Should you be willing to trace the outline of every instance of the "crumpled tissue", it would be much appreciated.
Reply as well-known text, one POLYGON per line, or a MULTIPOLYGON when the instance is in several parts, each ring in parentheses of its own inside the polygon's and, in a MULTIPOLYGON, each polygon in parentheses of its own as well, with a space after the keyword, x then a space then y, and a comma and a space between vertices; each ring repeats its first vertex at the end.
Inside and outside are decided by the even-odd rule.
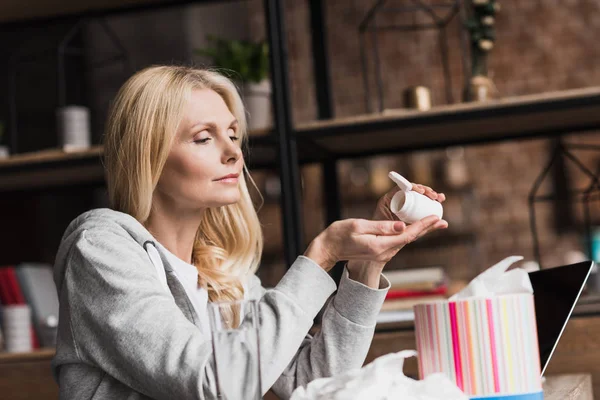
POLYGON ((416 356, 417 352, 413 350, 405 350, 397 353, 388 354, 380 357, 361 369, 355 370, 329 378, 325 378, 314 380, 305 387, 299 387, 293 392, 291 400, 428 400, 467 400, 468 398, 452 381, 443 374, 439 373, 429 375, 425 380, 415 380, 404 375, 403 370, 404 358, 416 356))
POLYGON ((515 263, 522 260, 523 256, 510 256, 484 271, 470 282, 465 288, 448 299, 450 301, 454 301, 474 297, 494 297, 499 295, 508 294, 533 293, 533 289, 528 274, 524 269, 518 268, 505 272, 509 267, 515 263))

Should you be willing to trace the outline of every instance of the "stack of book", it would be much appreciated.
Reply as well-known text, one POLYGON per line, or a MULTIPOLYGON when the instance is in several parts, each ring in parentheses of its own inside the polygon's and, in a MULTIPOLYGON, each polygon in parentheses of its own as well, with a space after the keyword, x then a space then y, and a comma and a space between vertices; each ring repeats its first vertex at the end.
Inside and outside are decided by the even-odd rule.
POLYGON ((448 280, 443 267, 423 267, 425 268, 406 269, 400 270, 384 271, 384 274, 390 282, 391 286, 378 317, 378 323, 407 321, 414 320, 413 306, 416 304, 439 300, 446 300, 448 293, 448 280))
POLYGON ((59 304, 51 266, 46 264, 21 264, 17 266, 0 266, 0 307, 5 306, 28 304, 31 310, 31 318, 32 328, 31 332, 33 348, 46 347, 51 347, 55 345, 59 304))

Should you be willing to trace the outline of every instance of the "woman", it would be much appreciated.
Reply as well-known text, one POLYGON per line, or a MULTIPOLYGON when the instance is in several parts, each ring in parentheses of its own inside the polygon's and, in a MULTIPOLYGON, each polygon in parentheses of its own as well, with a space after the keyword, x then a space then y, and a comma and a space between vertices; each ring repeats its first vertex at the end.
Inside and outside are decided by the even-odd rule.
MULTIPOLYGON (((66 230, 57 255, 54 273, 60 300, 60 315, 57 351, 52 366, 63 399, 216 399, 215 377, 206 311, 207 303, 248 298, 260 299, 261 325, 261 360, 264 390, 271 388, 282 398, 289 397, 293 389, 314 379, 362 366, 374 331, 375 319, 390 284, 380 275, 383 267, 404 245, 433 230, 447 227, 447 223, 432 216, 408 227, 398 221, 342 220, 331 225, 314 240, 273 290, 264 290, 254 273, 260 260, 262 247, 261 228, 245 182, 249 178, 239 145, 246 139, 246 122, 242 103, 232 82, 215 72, 168 66, 146 68, 129 79, 120 90, 110 110, 105 140, 105 166, 111 209, 92 210, 75 219, 66 230), (307 336, 313 319, 337 287, 326 272, 339 260, 350 260, 335 296, 324 313, 322 328, 314 337, 307 336)), ((385 197, 380 203, 377 218, 383 218, 389 202, 385 197)), ((418 185, 418 190, 442 201, 444 196, 418 185)), ((243 370, 231 370, 231 385, 243 374, 243 370)))

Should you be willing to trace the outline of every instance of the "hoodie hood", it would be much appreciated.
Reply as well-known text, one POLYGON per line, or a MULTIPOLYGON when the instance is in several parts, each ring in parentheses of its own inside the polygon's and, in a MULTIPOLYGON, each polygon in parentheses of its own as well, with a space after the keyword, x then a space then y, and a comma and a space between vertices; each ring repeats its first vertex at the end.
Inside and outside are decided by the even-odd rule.
POLYGON ((54 280, 56 284, 58 292, 60 293, 64 279, 67 263, 72 247, 86 230, 97 229, 102 229, 124 231, 136 242, 142 247, 146 241, 150 241, 154 243, 155 239, 145 227, 131 215, 106 208, 96 209, 83 213, 72 221, 67 228, 62 238, 55 261, 54 270, 54 280))

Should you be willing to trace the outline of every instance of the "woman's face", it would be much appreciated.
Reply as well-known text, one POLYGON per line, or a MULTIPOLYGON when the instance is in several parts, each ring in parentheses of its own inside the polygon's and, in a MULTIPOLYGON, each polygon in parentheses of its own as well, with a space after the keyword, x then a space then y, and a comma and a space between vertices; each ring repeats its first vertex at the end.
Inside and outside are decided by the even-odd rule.
POLYGON ((242 179, 243 158, 240 146, 238 124, 222 97, 211 89, 201 89, 192 91, 191 98, 184 111, 184 118, 181 122, 162 174, 157 185, 156 194, 163 200, 178 208, 194 210, 227 205, 238 202, 240 198, 238 179, 242 179))

